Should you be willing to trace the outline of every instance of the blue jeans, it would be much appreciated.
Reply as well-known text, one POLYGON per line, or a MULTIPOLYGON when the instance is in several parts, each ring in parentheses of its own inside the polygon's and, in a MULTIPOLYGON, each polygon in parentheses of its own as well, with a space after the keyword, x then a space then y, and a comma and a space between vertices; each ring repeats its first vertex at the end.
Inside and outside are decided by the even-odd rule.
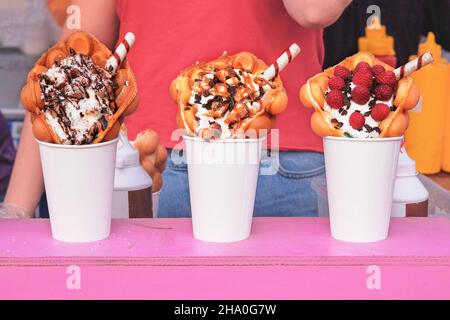
MULTIPOLYGON (((262 157, 261 168, 268 167, 276 168, 276 173, 272 175, 259 175, 254 212, 254 216, 318 216, 316 192, 311 188, 311 179, 325 175, 324 159, 323 154, 314 152, 280 152, 279 157, 262 157)), ((186 163, 178 164, 171 161, 170 150, 166 170, 163 174, 163 186, 160 198, 158 217, 191 217, 187 168, 186 163)))

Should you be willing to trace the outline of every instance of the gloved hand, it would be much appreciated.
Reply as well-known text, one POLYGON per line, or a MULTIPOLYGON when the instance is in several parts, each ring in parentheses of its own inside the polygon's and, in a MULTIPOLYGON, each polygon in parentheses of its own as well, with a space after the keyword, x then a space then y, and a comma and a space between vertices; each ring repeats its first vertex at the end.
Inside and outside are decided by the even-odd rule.
POLYGON ((0 205, 0 219, 19 219, 32 218, 33 214, 21 208, 11 205, 7 204, 3 205, 4 204, 0 205))

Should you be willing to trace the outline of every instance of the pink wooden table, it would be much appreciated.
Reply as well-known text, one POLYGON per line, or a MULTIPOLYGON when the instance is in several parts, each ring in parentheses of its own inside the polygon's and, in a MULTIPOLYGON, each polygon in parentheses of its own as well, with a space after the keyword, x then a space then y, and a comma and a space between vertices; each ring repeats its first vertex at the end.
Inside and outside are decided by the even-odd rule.
POLYGON ((111 237, 107 240, 86 244, 65 244, 52 239, 48 220, 17 221, 11 220, 0 221, 0 299, 10 298, 75 299, 89 298, 160 299, 324 299, 363 298, 375 299, 388 298, 430 298, 450 299, 450 220, 443 218, 392 218, 389 240, 371 244, 351 244, 333 240, 329 234, 329 227, 327 218, 255 218, 252 235, 248 240, 230 244, 212 244, 194 240, 189 219, 123 220, 113 221, 111 237))

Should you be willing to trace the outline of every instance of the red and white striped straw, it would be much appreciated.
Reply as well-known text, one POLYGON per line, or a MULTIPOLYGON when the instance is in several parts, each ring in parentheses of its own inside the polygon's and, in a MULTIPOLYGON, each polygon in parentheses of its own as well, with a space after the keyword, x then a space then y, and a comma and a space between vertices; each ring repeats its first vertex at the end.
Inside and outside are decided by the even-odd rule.
POLYGON ((397 80, 400 80, 401 78, 409 76, 409 75, 427 65, 433 62, 434 60, 432 55, 431 52, 426 52, 414 60, 413 60, 396 69, 393 71, 395 75, 397 80))
POLYGON ((136 38, 134 34, 130 32, 128 32, 124 37, 124 38, 118 46, 113 54, 108 60, 106 63, 105 69, 114 74, 118 68, 124 60, 129 51, 133 46, 135 43, 136 38))
POLYGON ((280 55, 278 59, 264 71, 263 75, 266 79, 271 80, 275 78, 286 66, 289 63, 299 54, 301 50, 299 46, 295 43, 294 43, 280 55))

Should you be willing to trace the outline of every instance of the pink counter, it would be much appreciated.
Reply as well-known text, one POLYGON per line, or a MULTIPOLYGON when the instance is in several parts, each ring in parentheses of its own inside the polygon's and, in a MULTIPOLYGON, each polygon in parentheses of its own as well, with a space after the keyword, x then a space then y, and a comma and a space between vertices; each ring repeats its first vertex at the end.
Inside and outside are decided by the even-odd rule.
POLYGON ((195 240, 192 236, 191 220, 187 219, 167 219, 121 220, 113 221, 111 237, 107 240, 86 244, 66 244, 51 239, 49 222, 45 220, 0 220, 0 298, 37 298, 78 299, 89 298, 162 299, 321 299, 367 298, 371 299, 400 298, 450 299, 450 220, 443 218, 392 218, 389 240, 372 244, 351 244, 333 240, 329 234, 329 227, 327 218, 255 218, 252 235, 248 240, 230 244, 212 244, 195 240))

